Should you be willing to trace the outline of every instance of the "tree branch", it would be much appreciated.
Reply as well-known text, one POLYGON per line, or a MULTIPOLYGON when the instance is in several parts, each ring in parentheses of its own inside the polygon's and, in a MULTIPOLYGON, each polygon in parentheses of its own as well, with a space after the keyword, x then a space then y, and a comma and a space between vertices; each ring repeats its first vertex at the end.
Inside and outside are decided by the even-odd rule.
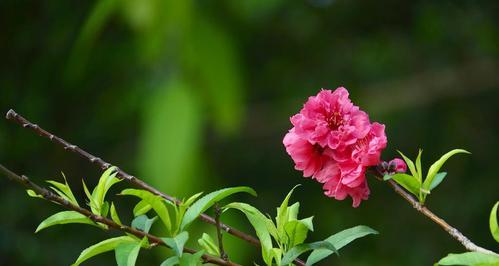
MULTIPOLYGON (((469 251, 474 251, 489 254, 498 255, 498 254, 490 250, 481 247, 475 244, 458 230, 450 225, 444 220, 436 215, 425 206, 423 205, 416 199, 394 181, 391 179, 387 181, 390 186, 396 192, 410 204, 411 204, 413 208, 424 215, 437 224, 442 228, 465 247, 469 251)), ((371 171, 377 179, 383 181, 381 174, 376 171, 371 171)))
MULTIPOLYGON (((155 236, 136 229, 126 225, 121 225, 105 217, 95 214, 88 210, 75 205, 45 188, 41 187, 34 183, 27 177, 23 175, 19 176, 2 165, 0 163, 0 171, 8 178, 12 181, 15 181, 29 189, 33 190, 47 200, 61 205, 68 209, 75 211, 87 217, 95 222, 104 224, 114 229, 132 234, 140 238, 147 237, 150 242, 170 248, 162 240, 155 236)), ((204 263, 211 263, 219 265, 236 266, 241 266, 241 265, 228 261, 205 254, 202 257, 204 263)), ((188 248, 184 248, 184 252, 193 254, 197 252, 196 250, 188 248)))
POLYGON ((222 211, 218 203, 219 202, 217 202, 214 207, 215 209, 215 217, 217 234, 219 249, 221 258, 226 261, 228 260, 228 256, 225 251, 223 245, 223 241, 222 234, 220 226, 220 216, 222 211))
MULTIPOLYGON (((10 109, 6 114, 6 119, 12 121, 25 128, 27 128, 38 134, 39 136, 47 138, 51 141, 61 146, 66 150, 70 151, 79 155, 83 158, 98 166, 103 170, 105 170, 112 166, 111 164, 98 157, 93 155, 79 147, 70 143, 63 139, 47 131, 18 114, 14 110, 10 109)), ((117 175, 118 178, 127 180, 127 181, 140 188, 162 197, 179 205, 179 200, 160 191, 136 177, 127 173, 118 167, 116 167, 117 175)), ((252 236, 227 225, 220 223, 219 227, 228 233, 258 247, 260 246, 260 241, 252 236)), ((216 222, 214 218, 205 214, 201 214, 200 219, 205 222, 216 226, 216 222)), ((297 258, 294 262, 295 265, 303 266, 306 264, 297 258)))

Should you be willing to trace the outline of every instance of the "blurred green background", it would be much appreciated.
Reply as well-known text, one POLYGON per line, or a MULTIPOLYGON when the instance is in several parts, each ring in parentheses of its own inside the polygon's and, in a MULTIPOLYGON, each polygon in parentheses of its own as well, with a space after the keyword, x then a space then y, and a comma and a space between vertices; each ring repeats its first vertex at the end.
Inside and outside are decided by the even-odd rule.
MULTIPOLYGON (((312 240, 322 239, 340 230, 359 224, 366 224, 380 231, 380 235, 362 239, 342 250, 341 256, 328 259, 323 265, 429 265, 450 252, 462 252, 463 248, 442 230, 414 210, 385 184, 370 179, 371 197, 356 209, 351 208, 351 200, 337 201, 324 197, 319 184, 302 178, 285 152, 281 140, 290 127, 289 116, 299 111, 305 99, 322 88, 348 87, 354 102, 370 113, 371 120, 386 123, 389 145, 382 157, 392 159, 397 148, 414 157, 419 147, 424 149, 423 164, 427 167, 443 153, 455 147, 468 149, 474 155, 453 157, 444 168, 450 173, 444 183, 429 197, 428 206, 478 244, 498 250, 488 230, 488 213, 499 196, 497 153, 499 146, 499 4, 495 1, 438 1, 242 0, 238 1, 182 0, 21 1, 5 0, 0 2, 0 112, 6 112, 10 107, 40 125, 173 195, 184 197, 192 193, 236 185, 249 185, 259 192, 259 198, 234 198, 247 201, 272 214, 288 190, 298 183, 303 183, 293 198, 302 202, 302 216, 315 215, 316 230, 311 236, 312 240)), ((67 265, 74 261, 82 249, 112 235, 83 225, 59 226, 34 234, 37 224, 61 207, 27 197, 19 186, 0 178, 0 265, 67 265)), ((47 178, 60 179, 62 170, 83 202, 81 178, 93 185, 101 172, 93 165, 8 121, 0 121, 0 162, 40 183, 47 178)), ((245 265, 251 265, 259 250, 226 235, 228 253, 232 259, 245 265)), ((138 265, 158 265, 168 251, 142 251, 138 265)), ((236 211, 223 216, 222 220, 250 232, 247 221, 236 211)), ((113 265, 115 256, 111 253, 90 260, 86 265, 113 265)), ((135 200, 111 196, 122 216, 135 200)), ((200 224, 198 230, 215 231, 200 224)))

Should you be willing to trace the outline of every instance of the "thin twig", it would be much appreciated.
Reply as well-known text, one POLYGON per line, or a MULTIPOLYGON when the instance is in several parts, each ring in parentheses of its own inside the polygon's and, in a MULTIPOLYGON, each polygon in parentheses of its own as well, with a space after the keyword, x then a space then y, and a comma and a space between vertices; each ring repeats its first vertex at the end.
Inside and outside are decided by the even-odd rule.
MULTIPOLYGON (((413 208, 424 215, 437 224, 447 232, 455 239, 459 242, 469 251, 474 251, 489 254, 498 255, 498 254, 490 250, 481 247, 475 244, 458 230, 450 225, 444 220, 436 215, 425 206, 423 205, 416 199, 394 181, 390 179, 388 183, 399 195, 412 205, 413 208)), ((375 176, 379 180, 383 180, 382 175, 376 171, 371 171, 375 176)))
MULTIPOLYGON (((112 166, 111 164, 98 157, 93 155, 79 147, 70 143, 63 139, 47 131, 18 114, 14 110, 10 109, 6 114, 6 119, 14 122, 25 128, 27 128, 38 134, 39 136, 47 138, 51 141, 61 146, 65 149, 77 154, 94 164, 98 165, 103 170, 105 170, 112 166)), ((117 177, 126 180, 136 186, 164 198, 177 204, 181 202, 177 199, 160 191, 136 177, 127 173, 118 167, 116 167, 117 177)), ((252 236, 220 222, 220 228, 221 228, 228 233, 258 247, 260 246, 260 241, 252 236)), ((201 214, 199 219, 209 224, 216 225, 216 222, 214 218, 205 214, 201 214)), ((294 264, 299 266, 303 266, 306 264, 299 259, 295 259, 294 264)))
MULTIPOLYGON (((97 223, 105 224, 111 228, 129 233, 141 238, 147 237, 150 242, 167 247, 168 247, 161 239, 155 236, 136 229, 126 225, 121 225, 105 217, 95 214, 88 210, 75 205, 45 188, 41 187, 34 183, 27 177, 23 175, 19 176, 2 165, 0 163, 0 171, 11 180, 19 183, 27 188, 32 190, 47 200, 61 205, 68 209, 75 211, 87 217, 97 223)), ((202 257, 204 263, 211 263, 219 265, 236 266, 241 266, 238 264, 227 261, 205 254, 202 257)), ((184 248, 184 252, 193 254, 197 252, 196 250, 188 248, 184 248)))
POLYGON ((214 207, 215 211, 215 217, 217 234, 220 256, 223 260, 228 261, 228 256, 224 249, 223 244, 222 232, 220 226, 220 216, 222 212, 222 210, 217 202, 214 207))

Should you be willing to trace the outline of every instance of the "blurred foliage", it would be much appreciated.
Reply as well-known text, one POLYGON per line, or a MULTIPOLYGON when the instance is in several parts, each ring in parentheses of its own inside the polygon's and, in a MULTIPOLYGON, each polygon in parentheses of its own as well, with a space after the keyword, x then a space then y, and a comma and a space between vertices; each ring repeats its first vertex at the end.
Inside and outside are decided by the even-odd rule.
MULTIPOLYGON (((315 215, 317 226, 315 236, 322 236, 359 223, 367 224, 381 232, 376 241, 360 241, 344 250, 340 258, 330 259, 336 265, 429 265, 447 253, 460 251, 461 247, 445 233, 415 212, 385 185, 371 180, 372 197, 358 209, 352 209, 349 201, 339 202, 322 197, 319 184, 301 178, 284 151, 280 140, 290 125, 288 117, 298 111, 305 99, 322 87, 332 88, 343 85, 349 89, 355 102, 370 113, 371 119, 386 123, 389 143, 384 159, 396 156, 394 149, 405 150, 412 159, 420 146, 426 150, 425 167, 452 147, 462 147, 474 153, 469 159, 448 163, 449 175, 429 202, 429 206, 475 241, 487 247, 494 247, 485 223, 490 205, 497 200, 499 182, 495 176, 495 154, 499 147, 499 108, 499 26, 497 1, 342 1, 338 0, 266 1, 201 1, 147 0, 51 1, 7 0, 0 3, 0 56, 0 111, 12 108, 39 124, 172 194, 182 197, 201 190, 207 191, 224 186, 245 185, 255 187, 260 195, 255 204, 270 213, 283 194, 297 183, 304 182, 304 192, 295 194, 304 207, 304 215, 315 215)), ((10 214, 2 219, 0 230, 0 265, 66 265, 87 245, 105 236, 91 228, 76 231, 71 225, 33 235, 37 222, 57 208, 27 200, 24 191, 0 178, 0 212, 10 214)), ((0 124, 0 158, 6 165, 39 181, 59 175, 61 170, 71 177, 69 184, 79 184, 79 178, 86 178, 88 184, 95 186, 98 169, 27 131, 5 121, 0 124)), ((249 264, 258 250, 227 236, 231 258, 249 264)), ((249 231, 250 226, 237 217, 228 215, 222 219, 249 231)), ((144 252, 146 264, 158 263, 158 256, 144 252)), ((114 258, 103 256, 97 264, 110 264, 114 258)), ((76 197, 83 198, 81 186, 73 185, 76 197)))

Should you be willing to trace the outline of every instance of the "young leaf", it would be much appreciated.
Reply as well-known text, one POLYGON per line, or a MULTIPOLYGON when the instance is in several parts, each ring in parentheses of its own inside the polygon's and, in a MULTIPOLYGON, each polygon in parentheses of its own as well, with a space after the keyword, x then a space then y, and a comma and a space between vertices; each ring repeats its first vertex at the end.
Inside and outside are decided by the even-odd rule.
POLYGON ((252 206, 245 203, 236 202, 226 205, 223 209, 225 211, 229 209, 236 209, 244 213, 256 232, 256 234, 259 239, 261 243, 262 255, 264 261, 267 265, 271 265, 272 262, 271 251, 273 247, 272 242, 268 228, 268 223, 272 223, 272 221, 262 214, 259 210, 252 206))
POLYGON ((197 201, 188 208, 182 220, 180 228, 182 231, 200 215, 209 208, 217 202, 233 194, 243 192, 248 193, 256 197, 256 192, 252 188, 246 187, 233 187, 231 188, 227 188, 212 192, 206 195, 197 201))
POLYGON ((181 257, 179 262, 180 266, 195 266, 202 265, 201 260, 201 258, 203 255, 204 254, 202 250, 194 254, 185 253, 187 254, 185 254, 181 257))
POLYGON ((422 181, 422 172, 421 159, 422 151, 420 148, 418 154, 416 161, 416 168, 417 176, 416 176, 420 184, 422 181))
POLYGON ((152 206, 145 201, 146 200, 140 200, 135 206, 133 210, 134 216, 139 216, 145 214, 150 210, 152 209, 152 206))
POLYGON ((120 236, 122 237, 111 238, 98 243, 89 247, 82 251, 76 262, 71 265, 73 266, 77 266, 81 264, 83 262, 99 254, 113 250, 119 245, 123 243, 130 243, 137 242, 137 240, 132 238, 128 236, 120 236))
POLYGON ((326 241, 318 241, 318 242, 303 244, 298 245, 292 248, 285 253, 282 260, 280 265, 282 266, 290 264, 294 260, 299 256, 304 253, 311 250, 325 250, 323 249, 333 252, 337 252, 336 248, 330 243, 326 241))
POLYGON ((36 198, 40 198, 44 199, 42 198, 44 197, 38 194, 34 191, 30 189, 26 190, 26 191, 28 195, 28 196, 36 198))
POLYGON ((407 157, 400 151, 397 152, 402 156, 408 167, 412 175, 417 178, 418 174, 416 170, 415 166, 412 160, 411 160, 407 157))
POLYGON ((494 206, 491 211, 489 221, 490 230, 493 237, 498 243, 499 241, 499 229, 497 216, 497 212, 499 204, 499 200, 494 206))
POLYGON ((205 250, 208 254, 216 256, 220 256, 220 251, 218 246, 210 235, 203 233, 202 237, 199 239, 198 240, 199 245, 205 250))
POLYGON ((176 256, 172 256, 174 257, 171 257, 167 259, 160 264, 160 266, 169 266, 178 265, 179 263, 179 258, 176 256))
POLYGON ((283 250, 279 248, 272 248, 270 252, 270 262, 275 261, 275 264, 272 263, 267 265, 281 265, 282 263, 281 258, 282 260, 282 256, 283 250))
POLYGON ((430 191, 437 187, 443 180, 446 177, 447 173, 445 172, 441 172, 437 174, 436 175, 431 184, 429 188, 430 191))
POLYGON ((202 192, 200 192, 192 196, 183 203, 184 205, 189 206, 204 193, 202 192))
MULTIPOLYGON (((289 200, 293 192, 296 188, 300 186, 300 184, 299 184, 292 188, 283 201, 280 207, 278 208, 277 209, 276 224, 279 236, 284 242, 287 242, 287 237, 285 234, 285 224, 290 220, 288 208, 289 200)), ((293 211, 296 215, 297 217, 297 213, 297 209, 293 211)))
POLYGON ((132 222, 132 227, 142 231, 146 233, 149 233, 149 231, 153 223, 157 220, 157 216, 154 217, 150 219, 145 215, 143 215, 136 217, 132 222))
POLYGON ((285 224, 285 232, 288 238, 288 247, 293 247, 295 246, 303 243, 307 237, 308 231, 313 231, 313 226, 312 221, 313 217, 311 217, 301 220, 292 220, 285 224))
POLYGON ((122 225, 122 223, 115 208, 115 207, 114 203, 111 203, 111 217, 113 221, 120 225, 122 225))
MULTIPOLYGON (((371 234, 378 234, 378 232, 371 228, 366 226, 361 225, 357 226, 347 229, 346 229, 331 236, 324 240, 330 243, 338 250, 347 245, 354 240, 365 236, 371 234)), ((316 250, 312 252, 309 256, 307 260, 306 265, 312 265, 325 258, 332 254, 333 252, 329 250, 316 250)))
POLYGON ((64 174, 63 172, 62 175, 65 182, 64 184, 56 181, 50 180, 45 181, 55 187, 51 187, 52 191, 53 190, 63 198, 76 205, 79 206, 77 201, 70 187, 64 174))
POLYGON ((116 261, 118 266, 135 266, 136 261, 141 247, 141 242, 137 241, 135 242, 127 242, 119 244, 115 249, 115 255, 116 261))
POLYGON ((97 185, 94 189, 91 196, 94 200, 95 207, 92 208, 95 214, 104 215, 103 209, 102 208, 104 204, 105 197, 107 193, 111 186, 119 182, 121 180, 116 177, 117 173, 116 171, 116 167, 110 167, 102 174, 97 185))
POLYGON ((165 226, 168 232, 171 232, 172 227, 168 210, 166 206, 164 205, 163 200, 160 196, 155 195, 150 192, 144 190, 134 189, 124 189, 119 195, 130 195, 135 196, 140 198, 148 204, 151 205, 154 210, 158 215, 161 220, 165 226))
POLYGON ((175 254, 180 258, 182 258, 182 257, 184 246, 187 241, 189 237, 188 231, 184 231, 172 238, 161 238, 165 243, 167 245, 174 250, 175 254))
POLYGON ((392 175, 392 179, 397 183, 403 187, 408 191, 413 194, 417 197, 419 197, 419 193, 420 191, 421 185, 414 176, 409 175, 401 173, 397 173, 397 174, 392 175))
POLYGON ((490 265, 490 266, 499 264, 499 256, 477 252, 467 252, 459 254, 450 254, 441 260, 436 264, 441 265, 460 265, 467 266, 486 265, 490 265))
POLYGON ((83 224, 88 224, 96 226, 99 226, 87 217, 77 212, 73 211, 63 211, 58 213, 57 213, 47 218, 43 221, 40 223, 35 232, 36 233, 48 227, 60 224, 78 223, 83 224))
POLYGON ((462 149, 455 149, 451 151, 450 151, 442 156, 441 158, 431 165, 428 172, 425 181, 424 179, 423 187, 425 190, 429 190, 430 186, 432 183, 436 175, 445 162, 452 156, 459 153, 465 153, 469 154, 471 153, 467 151, 462 149))

